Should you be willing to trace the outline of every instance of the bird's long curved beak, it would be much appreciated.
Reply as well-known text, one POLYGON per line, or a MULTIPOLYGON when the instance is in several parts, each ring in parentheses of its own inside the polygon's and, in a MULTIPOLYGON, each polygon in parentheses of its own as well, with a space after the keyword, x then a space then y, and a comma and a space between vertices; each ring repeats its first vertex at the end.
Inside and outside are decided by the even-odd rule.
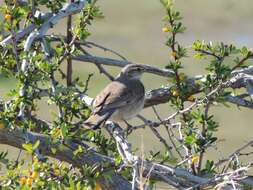
POLYGON ((150 73, 162 76, 173 77, 175 75, 174 71, 166 69, 161 69, 148 65, 142 65, 144 72, 150 73))

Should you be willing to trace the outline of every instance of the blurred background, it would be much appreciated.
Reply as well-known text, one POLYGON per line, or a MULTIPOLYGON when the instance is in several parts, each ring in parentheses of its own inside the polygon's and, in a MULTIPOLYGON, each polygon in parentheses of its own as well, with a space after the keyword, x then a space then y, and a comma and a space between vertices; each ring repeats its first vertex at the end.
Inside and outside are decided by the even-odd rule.
MULTIPOLYGON (((92 33, 90 40, 111 48, 121 53, 131 61, 153 65, 162 68, 167 64, 170 54, 168 49, 164 44, 167 36, 161 31, 163 24, 162 19, 165 14, 164 10, 159 0, 130 0, 126 1, 110 0, 105 1, 98 1, 105 16, 102 20, 96 21, 90 29, 92 33)), ((245 45, 252 48, 253 42, 252 34, 253 30, 252 19, 253 13, 251 9, 252 1, 246 0, 239 2, 235 0, 175 0, 176 7, 181 13, 183 17, 183 22, 187 29, 185 34, 178 36, 181 43, 188 47, 196 40, 214 41, 213 42, 221 41, 234 44, 240 47, 245 45)), ((217 135, 220 139, 225 140, 217 144, 221 152, 218 156, 223 156, 230 152, 253 137, 253 124, 252 110, 241 108, 231 105, 230 107, 216 106, 211 109, 220 125, 219 131, 217 135)), ((157 142, 148 128, 144 130, 140 130, 134 135, 130 137, 136 147, 140 147, 143 142, 145 150, 156 150, 162 147, 158 140, 157 142)), ((184 72, 191 76, 205 73, 204 69, 207 65, 208 60, 205 62, 199 62, 193 59, 185 59, 184 65, 185 67, 184 72)), ((143 81, 147 90, 169 84, 166 79, 151 75, 145 75, 143 81)), ((109 81, 97 73, 92 82, 95 85, 90 85, 90 95, 95 96, 109 81)), ((156 106, 162 117, 168 116, 171 111, 169 105, 156 106)), ((90 64, 81 63, 75 66, 77 73, 82 71, 89 72, 87 68, 90 64)), ((150 118, 155 118, 150 108, 142 112, 150 118)), ((189 57, 192 53, 190 49, 189 53, 189 57)), ((213 153, 209 155, 215 157, 213 153)))
MULTIPOLYGON (((170 55, 169 50, 164 44, 166 36, 162 31, 163 24, 162 19, 165 14, 163 8, 158 0, 129 0, 125 1, 113 0, 109 0, 103 1, 98 1, 105 18, 94 22, 89 28, 92 34, 89 40, 110 48, 124 55, 128 60, 139 63, 143 63, 158 66, 156 67, 164 68, 168 61, 170 55)), ((253 29, 252 19, 253 15, 252 8, 253 4, 252 0, 236 1, 238 0, 176 0, 176 6, 184 18, 183 22, 187 29, 184 35, 178 36, 179 41, 184 45, 188 47, 196 40, 214 41, 213 42, 221 41, 234 44, 238 46, 244 46, 253 47, 253 41, 252 37, 253 29)), ((210 149, 210 159, 226 156, 230 152, 253 137, 253 119, 251 110, 234 106, 226 107, 219 105, 212 108, 212 112, 220 125, 217 135, 222 141, 218 143, 219 151, 210 149)), ((89 73, 94 73, 89 90, 89 95, 93 97, 110 81, 107 78, 99 74, 95 66, 89 63, 76 62, 74 65, 74 76, 81 76, 81 80, 86 80, 89 73)), ((142 128, 129 137, 134 147, 139 149, 143 146, 145 151, 156 150, 163 150, 163 147, 147 127, 144 131, 142 128)), ((184 72, 190 76, 198 74, 204 74, 208 61, 204 62, 200 62, 190 58, 184 60, 184 72)), ((167 85, 169 82, 167 79, 151 75, 145 75, 143 81, 147 90, 167 85)), ((11 81, 1 77, 0 84, 0 95, 6 97, 6 92, 15 87, 15 81, 11 81)), ((162 118, 168 116, 172 111, 169 105, 156 106, 162 118)), ((50 114, 47 105, 43 104, 40 109, 41 117, 48 119, 50 114)), ((151 109, 146 109, 141 113, 151 119, 156 119, 151 109)), ((58 24, 55 32, 64 34, 65 21, 58 24)), ((110 57, 111 54, 96 50, 91 52, 97 55, 110 57)), ((119 71, 119 68, 107 68, 116 75, 119 71)), ((14 157, 17 150, 9 151, 14 157)), ((134 120, 131 124, 139 123, 139 120, 134 120)), ((8 148, 5 146, 0 146, 0 150, 8 148)), ((189 50, 189 56, 193 53, 189 50)))

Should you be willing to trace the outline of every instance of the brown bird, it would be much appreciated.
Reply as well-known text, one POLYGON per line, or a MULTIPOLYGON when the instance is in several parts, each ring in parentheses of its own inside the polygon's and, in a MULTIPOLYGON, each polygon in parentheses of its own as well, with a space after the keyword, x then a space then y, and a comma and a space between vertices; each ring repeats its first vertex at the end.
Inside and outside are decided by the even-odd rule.
POLYGON ((143 72, 157 73, 160 70, 153 67, 145 65, 137 64, 129 64, 122 69, 120 73, 115 80, 108 84, 96 97, 94 101, 94 108, 93 112, 89 118, 85 121, 84 126, 89 128, 96 129, 105 123, 108 119, 116 122, 123 121, 127 121, 135 116, 143 109, 145 96, 145 90, 143 85, 140 79, 143 72))

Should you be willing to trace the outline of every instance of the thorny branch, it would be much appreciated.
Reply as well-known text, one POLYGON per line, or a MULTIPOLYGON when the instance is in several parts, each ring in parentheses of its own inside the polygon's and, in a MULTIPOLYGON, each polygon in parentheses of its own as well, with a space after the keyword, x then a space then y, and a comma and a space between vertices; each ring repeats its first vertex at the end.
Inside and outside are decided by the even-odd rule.
MULTIPOLYGON (((131 149, 131 145, 124 136, 124 132, 116 123, 108 122, 106 128, 113 137, 117 143, 118 151, 123 159, 122 167, 131 167, 133 170, 133 179, 132 186, 123 178, 116 173, 113 174, 115 180, 109 183, 109 189, 135 189, 141 184, 140 180, 142 176, 149 176, 149 178, 162 181, 180 189, 191 189, 198 188, 212 184, 217 185, 222 182, 230 189, 234 188, 234 180, 238 183, 245 183, 252 186, 252 180, 244 180, 249 178, 239 180, 240 174, 252 167, 252 163, 231 172, 219 174, 212 178, 207 178, 194 175, 186 170, 157 163, 146 160, 134 155, 131 149)), ((170 141, 182 160, 179 165, 188 162, 191 157, 185 158, 182 155, 174 140, 178 142, 182 140, 181 129, 181 123, 177 124, 173 124, 173 120, 178 116, 188 112, 200 105, 204 103, 209 104, 211 98, 224 88, 246 88, 248 93, 247 96, 235 96, 229 95, 224 98, 235 105, 246 107, 252 109, 253 105, 251 101, 244 99, 248 96, 252 96, 253 66, 248 67, 240 70, 234 70, 240 67, 243 62, 253 55, 249 54, 249 57, 245 57, 239 64, 232 68, 231 78, 227 81, 220 83, 202 99, 196 101, 189 106, 176 112, 165 119, 160 118, 156 111, 155 112, 159 121, 150 121, 141 116, 144 124, 140 126, 134 126, 132 130, 149 126, 158 139, 163 143, 172 156, 173 154, 170 146, 167 142, 159 133, 155 128, 163 125, 168 133, 170 141), (176 126, 178 129, 180 138, 176 138, 174 134, 169 130, 176 126)), ((16 129, 12 131, 5 129, 0 129, 0 143, 10 145, 22 149, 22 145, 28 136, 32 143, 39 139, 41 143, 39 149, 44 154, 72 164, 79 167, 86 163, 90 164, 96 162, 103 163, 108 162, 113 165, 115 164, 113 159, 99 154, 93 150, 87 145, 83 145, 88 151, 82 154, 78 159, 74 159, 73 152, 68 149, 61 150, 56 154, 52 154, 46 142, 50 140, 48 136, 26 131, 24 136, 23 131, 16 129)), ((0 43, 1 47, 10 44, 14 45, 14 54, 16 54, 15 50, 17 43, 27 35, 24 45, 24 50, 28 55, 32 45, 37 40, 41 40, 41 44, 47 59, 50 59, 50 49, 45 42, 45 37, 48 30, 64 17, 68 17, 80 11, 87 2, 84 0, 67 4, 56 14, 47 13, 41 14, 42 20, 45 22, 39 27, 34 24, 28 26, 22 30, 7 37, 0 43)), ((75 55, 71 55, 71 59, 79 61, 93 63, 98 67, 99 71, 107 76, 111 81, 115 78, 102 66, 107 65, 121 67, 135 62, 129 61, 123 56, 115 51, 100 45, 93 42, 82 42, 72 36, 68 35, 66 39, 69 45, 76 45, 88 47, 95 47, 111 53, 119 57, 122 60, 95 56, 90 54, 84 50, 83 54, 75 55)), ((154 89, 147 93, 145 103, 145 107, 156 105, 169 102, 171 97, 171 87, 163 87, 165 88, 154 89)), ((195 82, 206 78, 206 76, 196 76, 194 77, 187 77, 186 82, 192 89, 191 94, 195 94, 200 93, 203 87, 195 82)), ((251 141, 239 148, 226 158, 221 160, 214 165, 217 167, 228 162, 236 156, 246 154, 240 152, 253 144, 251 141)), ((153 67, 157 75, 171 78, 179 74, 170 70, 153 67)), ((29 57, 27 56, 22 60, 21 71, 26 74, 29 63, 29 57)), ((80 98, 91 107, 94 99, 84 94, 80 94, 80 98)), ((19 96, 26 96, 27 86, 24 84, 20 89, 19 96)), ((25 114, 25 105, 21 104, 19 116, 24 118, 25 114)), ((51 95, 47 89, 40 89, 41 97, 51 95)), ((52 93, 54 93, 56 84, 55 83, 54 74, 51 75, 52 89, 52 93)), ((78 145, 70 141, 67 146, 74 148, 78 145)), ((202 53, 209 54, 220 60, 219 56, 202 51, 202 53)), ((108 188, 108 184, 101 178, 101 183, 108 188)), ((27 1, 18 1, 22 7, 27 1)), ((200 172, 202 157, 197 168, 200 172)), ((57 40, 57 37, 51 36, 51 38, 57 40)), ((203 133, 205 130, 205 126, 203 126, 203 133)), ((63 117, 60 110, 60 117, 63 117)), ((173 52, 176 47, 172 47, 173 52)))
MULTIPOLYGON (((192 104, 188 107, 183 110, 178 110, 180 111, 176 112, 167 118, 163 120, 160 120, 160 124, 159 122, 154 122, 144 119, 146 118, 141 117, 145 124, 153 128, 157 127, 162 124, 171 124, 171 120, 173 119, 179 114, 185 113, 193 109, 193 107, 197 106, 204 102, 208 102, 209 99, 213 96, 215 96, 218 91, 226 87, 228 87, 235 82, 234 79, 231 79, 231 80, 224 82, 220 84, 214 89, 210 92, 201 100, 199 100, 192 104)), ((125 154, 121 153, 121 154, 127 161, 127 163, 131 163, 130 161, 132 160, 132 164, 136 159, 130 159, 133 157, 132 156, 128 151, 131 149, 126 145, 130 145, 127 142, 127 141, 122 140, 124 139, 123 136, 120 138, 114 135, 114 137, 120 146, 121 144, 122 146, 119 147, 120 152, 128 152, 126 153, 128 154, 124 153, 125 154), (121 148, 124 147, 126 148, 121 148)), ((215 180, 212 179, 210 183, 209 179, 207 183, 207 181, 196 185, 196 188, 200 186, 207 185, 208 185, 219 182, 223 180, 223 178, 215 178, 215 180)), ((163 138, 159 135, 158 134, 158 138, 164 143, 166 143, 163 138)), ((192 158, 186 158, 182 163, 182 164, 188 161, 192 158)), ((253 142, 251 142, 244 146, 242 147, 244 148, 250 145, 253 142)), ((117 135, 123 134, 123 133, 120 128, 120 131, 122 132, 117 132, 117 135)), ((173 183, 176 188, 178 184, 176 186, 171 180, 169 184, 173 185, 173 183)), ((139 127, 135 128, 132 130, 137 129, 141 127, 139 127)), ((90 102, 89 106, 93 105, 90 102)), ((178 148, 174 149, 178 151, 178 148)), ((181 130, 179 126, 179 131, 181 130)), ((91 99, 88 100, 91 102, 93 102, 89 100, 91 99)), ((224 162, 227 161, 226 159, 224 162)))

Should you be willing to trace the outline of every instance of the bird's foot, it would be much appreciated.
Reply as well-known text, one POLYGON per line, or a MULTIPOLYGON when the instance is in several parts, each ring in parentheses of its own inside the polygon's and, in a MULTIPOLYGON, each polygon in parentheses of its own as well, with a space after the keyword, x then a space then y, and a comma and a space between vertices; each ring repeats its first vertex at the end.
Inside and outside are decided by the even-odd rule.
POLYGON ((124 121, 127 126, 128 127, 124 130, 125 136, 126 136, 130 135, 133 131, 133 126, 126 121, 124 119, 124 121))

